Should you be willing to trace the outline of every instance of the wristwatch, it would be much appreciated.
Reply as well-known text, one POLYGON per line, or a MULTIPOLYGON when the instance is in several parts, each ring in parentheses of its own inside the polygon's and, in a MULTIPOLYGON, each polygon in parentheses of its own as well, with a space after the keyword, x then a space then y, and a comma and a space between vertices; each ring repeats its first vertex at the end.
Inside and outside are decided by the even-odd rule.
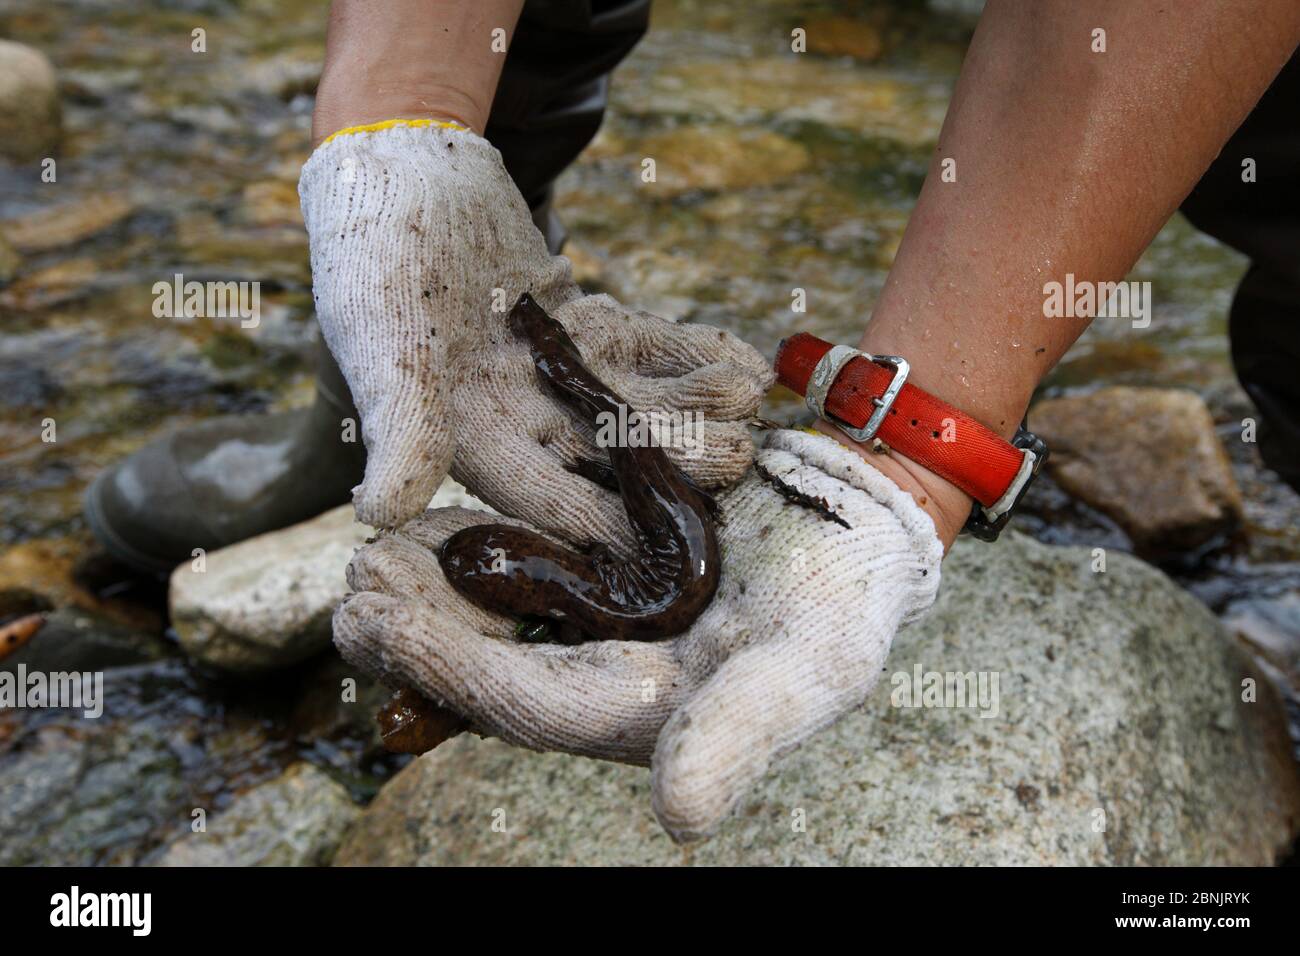
POLYGON ((936 473, 975 499, 963 532, 985 541, 996 540, 1049 455, 1045 443, 1022 426, 1010 442, 941 399, 907 382, 909 364, 902 357, 870 354, 847 346, 834 345, 805 332, 781 341, 775 363, 777 381, 804 397, 809 409, 861 444, 877 440, 936 473))

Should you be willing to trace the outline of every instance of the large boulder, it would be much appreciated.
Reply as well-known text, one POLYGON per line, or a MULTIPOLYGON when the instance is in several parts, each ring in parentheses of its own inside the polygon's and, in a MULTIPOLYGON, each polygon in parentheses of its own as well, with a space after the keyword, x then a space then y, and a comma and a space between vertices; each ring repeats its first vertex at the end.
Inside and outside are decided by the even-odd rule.
POLYGON ((1066 492, 1116 519, 1141 553, 1161 556, 1195 549, 1233 530, 1242 516, 1242 500, 1228 458, 1216 434, 1212 416, 1200 397, 1188 390, 1114 386, 1083 395, 1044 400, 1029 410, 1029 425, 1051 448, 1048 469, 1066 492))
POLYGON ((55 71, 47 57, 33 48, 0 38, 0 158, 19 163, 32 162, 51 155, 59 141, 61 132, 61 107, 55 71))
POLYGON ((1102 864, 1129 865, 1270 864, 1290 842, 1300 822, 1300 786, 1280 702, 1260 671, 1203 606, 1160 572, 1132 557, 1114 553, 1101 573, 1088 549, 1049 547, 1010 533, 994 546, 962 540, 945 562, 942 595, 926 621, 900 634, 881 681, 865 705, 791 755, 746 798, 715 839, 695 846, 673 846, 650 815, 648 771, 555 754, 541 755, 465 735, 413 762, 383 789, 340 848, 336 864, 1102 864), (903 693, 933 672, 972 673, 988 692, 982 706, 908 707, 903 693))

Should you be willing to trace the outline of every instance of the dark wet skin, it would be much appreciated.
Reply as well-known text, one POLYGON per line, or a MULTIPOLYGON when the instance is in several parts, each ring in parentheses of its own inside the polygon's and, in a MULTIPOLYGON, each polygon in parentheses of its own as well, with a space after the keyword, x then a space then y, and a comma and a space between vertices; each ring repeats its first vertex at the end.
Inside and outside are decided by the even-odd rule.
POLYGON ((391 752, 400 753, 423 754, 468 728, 467 722, 459 715, 448 709, 438 706, 411 689, 403 688, 395 693, 376 715, 384 747, 391 752))
MULTIPOLYGON (((609 462, 582 461, 572 470, 620 493, 638 544, 631 558, 620 557, 599 543, 581 554, 529 531, 503 525, 483 525, 462 530, 445 541, 438 557, 447 579, 459 592, 484 607, 535 622, 544 618, 587 640, 657 640, 685 631, 710 603, 719 581, 720 559, 714 524, 718 514, 714 500, 676 468, 659 446, 608 448, 609 462)), ((602 412, 617 417, 623 400, 588 369, 566 330, 525 293, 510 312, 512 331, 528 341, 539 377, 575 416, 597 430, 602 412)))
MULTIPOLYGON (((525 641, 550 640, 562 635, 578 639, 656 640, 685 631, 711 601, 719 581, 720 561, 714 525, 719 516, 715 500, 671 464, 660 447, 608 448, 610 462, 580 461, 572 470, 621 494, 640 548, 632 559, 621 559, 599 544, 580 554, 534 533, 506 525, 484 525, 462 530, 445 541, 438 556, 446 577, 458 591, 482 606, 521 618, 515 638, 525 641)), ((623 400, 586 369, 578 350, 561 325, 525 293, 510 314, 513 331, 529 341, 537 372, 563 403, 595 429, 601 411, 617 415, 623 400)), ((420 755, 470 727, 463 717, 426 699, 408 688, 398 691, 377 716, 386 750, 420 755)))

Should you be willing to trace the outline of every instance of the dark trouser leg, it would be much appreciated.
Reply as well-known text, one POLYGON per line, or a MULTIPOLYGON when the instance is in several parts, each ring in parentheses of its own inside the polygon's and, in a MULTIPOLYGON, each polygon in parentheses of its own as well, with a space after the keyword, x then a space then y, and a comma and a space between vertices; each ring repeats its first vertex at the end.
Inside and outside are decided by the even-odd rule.
POLYGON ((566 236, 550 207, 554 182, 596 135, 606 107, 610 71, 624 58, 648 28, 650 0, 528 0, 511 44, 485 135, 502 152, 505 167, 528 203, 553 252, 558 252, 566 236))
POLYGON ((1300 490, 1300 124, 1296 120, 1300 96, 1300 58, 1299 54, 1290 61, 1181 207, 1193 225, 1249 256, 1253 260, 1234 297, 1229 320, 1232 357, 1240 381, 1260 412, 1258 439, 1262 459, 1295 489, 1300 490), (1243 160, 1254 159, 1257 182, 1243 182, 1243 160))

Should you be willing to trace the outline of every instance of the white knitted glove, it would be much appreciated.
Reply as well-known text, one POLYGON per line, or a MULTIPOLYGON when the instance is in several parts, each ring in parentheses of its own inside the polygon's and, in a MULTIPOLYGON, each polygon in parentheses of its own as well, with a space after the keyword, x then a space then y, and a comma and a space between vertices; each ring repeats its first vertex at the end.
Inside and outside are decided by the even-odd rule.
POLYGON ((471 604, 450 588, 436 559, 436 549, 447 536, 469 525, 502 519, 462 509, 433 510, 357 553, 349 568, 349 583, 358 592, 336 610, 333 633, 344 657, 393 686, 409 686, 467 716, 478 731, 535 750, 555 750, 653 767, 653 806, 661 825, 678 841, 709 835, 777 758, 861 703, 877 680, 894 634, 929 609, 938 588, 942 548, 932 521, 907 493, 849 449, 824 435, 784 430, 767 433, 753 472, 719 496, 726 520, 719 533, 723 564, 720 586, 711 606, 682 637, 655 643, 603 641, 574 646, 517 643, 510 640, 515 622, 471 604), (848 528, 783 495, 758 469, 805 495, 822 500, 848 528))
POLYGON ((357 515, 363 523, 390 529, 424 510, 447 470, 491 506, 541 527, 606 539, 622 537, 627 525, 614 497, 564 470, 575 458, 597 456, 593 442, 539 384, 525 345, 507 327, 508 310, 525 290, 566 327, 593 371, 639 411, 698 413, 704 418, 700 448, 666 448, 677 464, 708 488, 738 481, 753 456, 746 428, 771 380, 771 369, 755 350, 735 337, 706 326, 678 324, 624 307, 608 296, 584 296, 572 280, 569 260, 550 255, 496 149, 471 132, 426 122, 339 134, 318 147, 303 168, 299 190, 310 243, 316 309, 326 343, 341 367, 359 411, 368 457, 364 482, 353 492, 357 515))

